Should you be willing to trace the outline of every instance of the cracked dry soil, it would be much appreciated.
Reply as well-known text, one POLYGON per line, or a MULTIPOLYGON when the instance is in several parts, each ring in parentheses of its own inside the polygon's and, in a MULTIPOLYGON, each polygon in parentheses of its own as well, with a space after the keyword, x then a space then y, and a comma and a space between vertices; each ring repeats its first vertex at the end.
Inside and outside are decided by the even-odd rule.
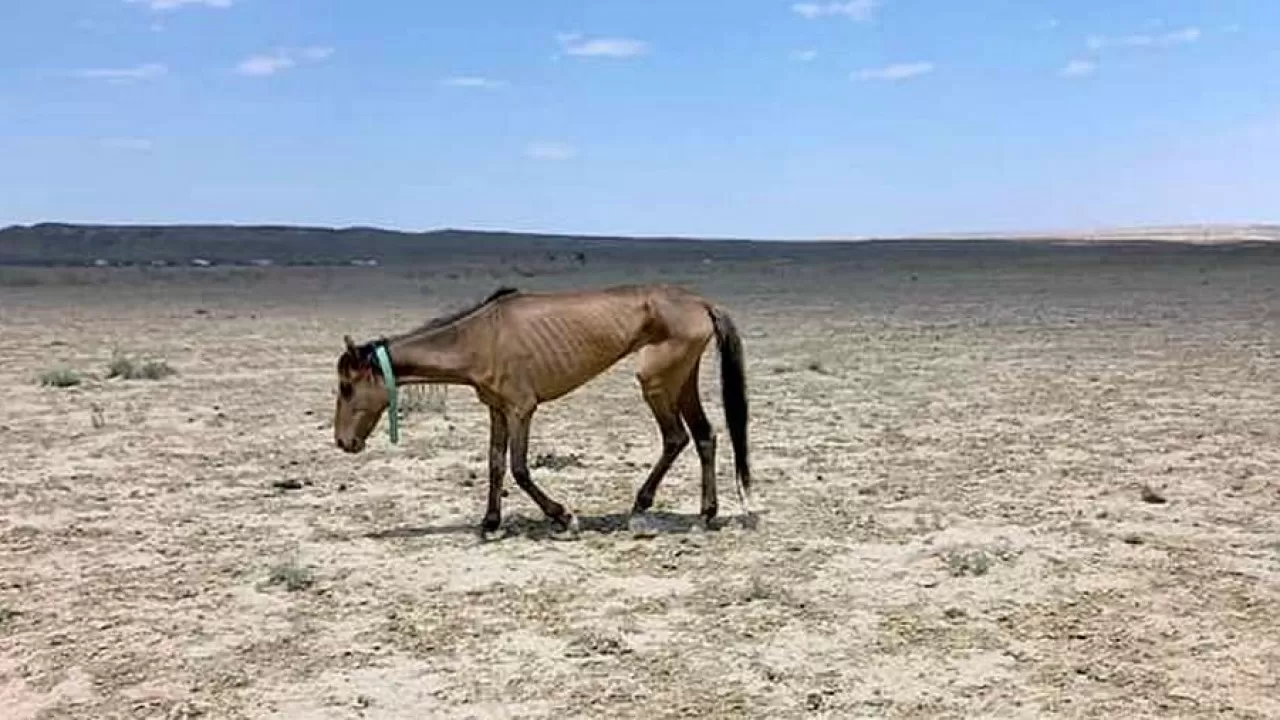
POLYGON ((681 281, 724 303, 746 335, 760 526, 738 527, 713 347, 702 367, 704 400, 717 427, 724 529, 698 532, 696 456, 686 451, 659 492, 657 537, 632 538, 624 514, 660 445, 626 362, 536 416, 531 456, 546 455, 534 479, 584 517, 580 540, 552 540, 531 502, 513 487, 505 502, 507 538, 481 543, 486 414, 463 388, 405 417, 402 445, 390 447, 382 425, 365 453, 351 458, 333 448, 328 425, 340 338, 396 331, 491 289, 497 280, 438 267, 425 295, 420 273, 359 269, 111 275, 104 281, 0 287, 0 371, 5 389, 0 434, 0 707, 6 720, 43 718, 1044 717, 1280 717, 1280 413, 1280 263, 1131 258, 1094 264, 740 265, 630 269, 517 279, 522 288, 608 284, 624 277, 681 281), (178 374, 152 382, 91 378, 75 388, 41 387, 34 379, 54 361, 98 375, 117 346, 167 360, 178 374))

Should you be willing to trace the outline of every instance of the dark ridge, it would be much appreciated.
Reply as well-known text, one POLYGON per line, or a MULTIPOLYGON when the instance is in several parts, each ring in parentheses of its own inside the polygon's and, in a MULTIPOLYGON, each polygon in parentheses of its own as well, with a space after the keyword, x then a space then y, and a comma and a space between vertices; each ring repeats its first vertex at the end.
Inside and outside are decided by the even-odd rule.
POLYGON ((1120 235, 1085 240, 1038 235, 1034 237, 897 238, 836 241, 786 241, 715 238, 607 236, 448 229, 423 232, 407 232, 360 226, 338 228, 278 225, 82 225, 67 223, 43 223, 0 228, 0 266, 132 266, 149 268, 171 266, 350 266, 439 265, 460 262, 506 266, 578 258, 583 262, 653 262, 656 255, 669 262, 786 260, 828 262, 896 262, 925 257, 938 264, 984 256, 992 260, 1081 259, 1150 256, 1196 258, 1275 258, 1280 255, 1280 226, 1250 225, 1239 239, 1204 245, 1120 235))

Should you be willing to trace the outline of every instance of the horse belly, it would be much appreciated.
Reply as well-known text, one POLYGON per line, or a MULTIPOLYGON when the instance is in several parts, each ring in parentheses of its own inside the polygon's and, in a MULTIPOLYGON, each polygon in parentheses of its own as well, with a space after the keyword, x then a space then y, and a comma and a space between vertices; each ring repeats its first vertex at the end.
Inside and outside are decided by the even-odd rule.
POLYGON ((598 376, 643 344, 646 338, 647 316, 644 306, 629 298, 621 297, 606 303, 597 302, 576 307, 561 308, 530 321, 521 328, 521 343, 527 352, 523 374, 540 402, 553 400, 567 394, 598 376))
POLYGON ((599 376, 631 352, 636 344, 635 332, 602 331, 592 332, 585 329, 562 334, 565 341, 550 348, 546 356, 530 364, 536 370, 533 377, 537 395, 542 402, 556 399, 565 395, 599 376))
POLYGON ((545 402, 560 398, 599 376, 627 355, 626 347, 617 352, 606 354, 594 354, 589 357, 573 358, 571 362, 563 363, 555 372, 540 373, 535 382, 539 402, 545 402))

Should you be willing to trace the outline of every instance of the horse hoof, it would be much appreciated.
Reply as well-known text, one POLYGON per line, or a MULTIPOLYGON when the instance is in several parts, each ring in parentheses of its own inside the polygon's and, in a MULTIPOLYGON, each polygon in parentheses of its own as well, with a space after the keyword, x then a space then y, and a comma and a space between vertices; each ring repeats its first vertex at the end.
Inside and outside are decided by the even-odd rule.
POLYGON ((653 519, 647 513, 638 513, 631 516, 628 522, 628 529, 635 538, 650 538, 659 535, 659 529, 653 519))
POLYGON ((487 530, 482 530, 480 535, 481 541, 486 543, 495 542, 504 538, 506 534, 500 527, 495 529, 487 530))
POLYGON ((576 515, 567 512, 568 520, 561 520, 557 522, 557 531, 553 533, 553 537, 557 539, 570 540, 577 540, 580 536, 580 524, 576 515))
POLYGON ((714 517, 709 518, 705 516, 700 516, 693 525, 693 529, 698 532, 715 532, 721 529, 722 523, 718 518, 714 517))

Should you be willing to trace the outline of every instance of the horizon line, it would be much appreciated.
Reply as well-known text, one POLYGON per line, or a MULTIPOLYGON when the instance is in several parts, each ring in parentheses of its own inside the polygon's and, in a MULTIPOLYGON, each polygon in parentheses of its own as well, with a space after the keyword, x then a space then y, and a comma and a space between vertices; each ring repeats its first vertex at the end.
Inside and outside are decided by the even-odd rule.
POLYGON ((985 231, 975 230, 898 234, 882 234, 826 236, 749 236, 654 233, 643 234, 557 231, 501 228, 444 226, 422 229, 370 224, 335 225, 279 222, 196 221, 192 222, 89 222, 43 220, 32 222, 15 222, 0 228, 0 233, 18 229, 32 229, 44 226, 151 229, 192 227, 198 228, 308 230, 326 232, 371 231, 410 235, 427 235, 453 232, 466 233, 608 240, 612 239, 716 242, 801 243, 829 243, 928 240, 1098 240, 1120 237, 1136 240, 1177 235, 1188 238, 1225 239, 1243 234, 1252 235, 1260 231, 1271 239, 1280 240, 1280 221, 1251 221, 1141 224, 1068 228, 985 231))

